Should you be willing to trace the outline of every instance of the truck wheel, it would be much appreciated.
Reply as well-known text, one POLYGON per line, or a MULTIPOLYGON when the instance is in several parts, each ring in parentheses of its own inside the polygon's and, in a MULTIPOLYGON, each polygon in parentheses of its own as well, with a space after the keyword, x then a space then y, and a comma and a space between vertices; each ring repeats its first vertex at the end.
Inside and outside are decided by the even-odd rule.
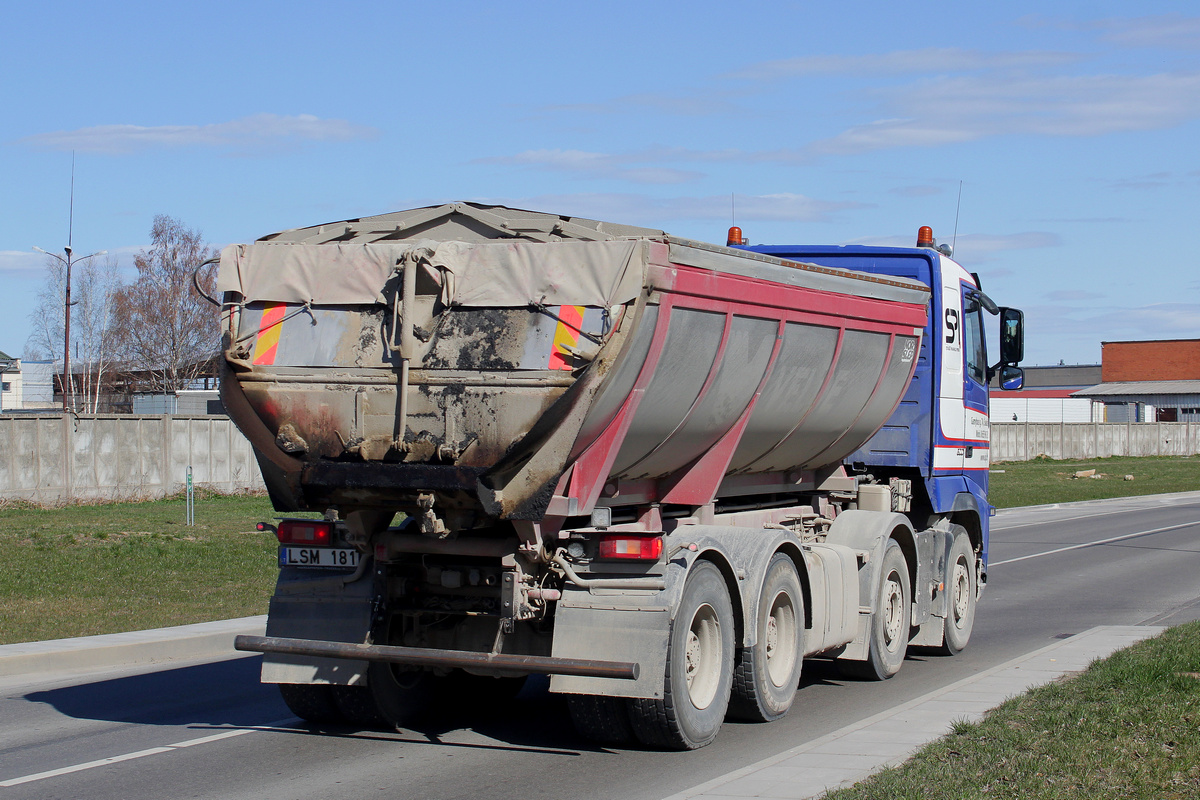
POLYGON ((374 705, 386 725, 395 728, 407 727, 420 718, 433 706, 437 696, 436 678, 429 671, 405 669, 400 666, 381 662, 370 662, 368 669, 368 685, 374 705))
POLYGON ((338 723, 343 719, 334 699, 333 686, 326 684, 293 684, 281 683, 278 687, 283 700, 291 712, 305 721, 321 724, 338 723))
POLYGON ((627 744, 634 740, 635 736, 626 699, 605 696, 567 695, 567 702, 569 714, 576 731, 583 737, 600 744, 619 745, 627 744))
POLYGON ((851 676, 869 680, 885 680, 900 670, 905 657, 910 634, 912 597, 908 568, 902 549, 894 539, 888 542, 882 560, 875 612, 872 617, 867 661, 838 661, 841 671, 851 676))
POLYGON ((369 687, 356 685, 338 685, 332 687, 334 702, 346 722, 363 728, 372 729, 386 728, 388 723, 377 704, 369 687))
POLYGON ((761 593, 757 617, 757 641, 754 646, 742 649, 734 671, 730 715, 738 719, 763 722, 775 720, 786 714, 794 699, 802 667, 804 612, 802 588, 795 565, 787 555, 777 552, 768 566, 761 593))
POLYGON ((433 678, 439 685, 439 690, 443 696, 448 695, 461 702, 464 707, 475 708, 481 705, 488 706, 497 706, 513 702, 526 684, 526 676, 512 676, 495 677, 484 675, 477 675, 460 670, 456 670, 444 678, 433 678))
POLYGON ((950 560, 945 578, 948 606, 944 624, 944 637, 940 652, 946 655, 954 655, 966 647, 972 633, 976 607, 977 591, 974 553, 967 532, 960 528, 953 541, 950 560))
POLYGON ((719 570, 711 562, 703 561, 694 566, 685 584, 680 604, 672 623, 669 637, 663 699, 636 699, 629 702, 631 722, 638 739, 645 745, 675 749, 695 749, 710 743, 717 735, 729 704, 733 670, 734 626, 732 607, 726 586, 719 570))

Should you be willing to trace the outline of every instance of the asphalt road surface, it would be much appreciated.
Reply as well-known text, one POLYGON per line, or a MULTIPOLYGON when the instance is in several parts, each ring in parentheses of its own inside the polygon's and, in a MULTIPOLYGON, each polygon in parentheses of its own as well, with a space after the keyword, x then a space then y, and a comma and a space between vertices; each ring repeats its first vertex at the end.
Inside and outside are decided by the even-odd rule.
POLYGON ((897 677, 880 684, 845 680, 826 664, 809 662, 792 713, 773 724, 727 723, 714 744, 693 753, 673 753, 597 748, 573 733, 563 702, 545 691, 545 681, 532 681, 515 701, 498 707, 453 713, 422 729, 389 733, 308 726, 290 715, 273 687, 258 684, 258 656, 181 666, 154 672, 112 672, 73 678, 11 679, 0 685, 0 800, 23 798, 224 798, 423 798, 523 798, 663 798, 785 750, 1096 625, 1174 624, 1200 618, 1200 493, 1006 512, 993 519, 989 578, 970 647, 957 657, 911 656, 897 677))

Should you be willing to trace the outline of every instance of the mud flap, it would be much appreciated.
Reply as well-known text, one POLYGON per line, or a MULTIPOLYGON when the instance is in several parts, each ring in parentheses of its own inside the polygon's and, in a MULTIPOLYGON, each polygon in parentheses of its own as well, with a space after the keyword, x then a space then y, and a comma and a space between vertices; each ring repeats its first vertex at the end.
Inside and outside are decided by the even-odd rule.
MULTIPOLYGON (((370 573, 354 583, 344 585, 340 574, 322 574, 315 570, 285 569, 281 573, 275 594, 271 599, 266 632, 266 636, 353 643, 365 643, 370 630, 373 592, 370 573)), ((341 659, 265 654, 260 679, 266 683, 365 685, 367 681, 367 662, 341 659)))
POLYGON ((554 657, 627 662, 637 662, 640 666, 639 678, 634 681, 601 678, 555 675, 551 677, 550 692, 560 693, 662 699, 671 616, 667 592, 633 592, 628 590, 606 594, 601 590, 595 593, 568 586, 557 606, 552 651, 554 657))

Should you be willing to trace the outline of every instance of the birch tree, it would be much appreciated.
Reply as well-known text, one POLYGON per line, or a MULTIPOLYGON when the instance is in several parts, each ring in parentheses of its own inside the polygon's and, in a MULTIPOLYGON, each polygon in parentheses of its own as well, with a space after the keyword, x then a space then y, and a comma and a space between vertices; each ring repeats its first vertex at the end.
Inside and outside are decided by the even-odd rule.
POLYGON ((30 333, 26 342, 23 355, 28 360, 53 359, 56 363, 56 369, 61 369, 65 321, 64 314, 66 264, 48 254, 45 258, 45 277, 38 294, 38 302, 29 316, 30 333))
POLYGON ((83 264, 72 290, 73 297, 78 293, 79 300, 72 310, 72 363, 83 366, 80 384, 82 410, 86 413, 97 413, 105 376, 112 371, 117 345, 117 332, 115 312, 116 297, 121 288, 117 260, 110 256, 101 264, 92 259, 83 264))
MULTIPOLYGON (((115 298, 121 286, 118 261, 111 256, 102 262, 93 258, 81 259, 72 266, 72 323, 71 342, 73 379, 78 381, 79 394, 74 408, 84 413, 97 413, 104 376, 111 371, 118 343, 113 311, 115 298)), ((46 276, 38 295, 38 302, 30 316, 30 333, 24 349, 26 359, 54 359, 56 373, 61 374, 64 345, 64 313, 66 266, 60 259, 47 255, 45 266, 46 276)))

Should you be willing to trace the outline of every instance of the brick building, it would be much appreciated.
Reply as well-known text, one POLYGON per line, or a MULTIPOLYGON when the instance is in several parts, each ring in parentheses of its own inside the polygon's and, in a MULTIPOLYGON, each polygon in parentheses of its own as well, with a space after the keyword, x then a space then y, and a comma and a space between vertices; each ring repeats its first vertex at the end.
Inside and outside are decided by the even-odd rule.
POLYGON ((1105 420, 1121 422, 1200 422, 1200 339, 1102 342, 1101 383, 1073 393, 1072 397, 1085 397, 1104 404, 1105 420))
POLYGON ((1102 342, 1101 381, 1106 383, 1115 382, 1157 381, 1187 381, 1200 380, 1200 339, 1102 342))

